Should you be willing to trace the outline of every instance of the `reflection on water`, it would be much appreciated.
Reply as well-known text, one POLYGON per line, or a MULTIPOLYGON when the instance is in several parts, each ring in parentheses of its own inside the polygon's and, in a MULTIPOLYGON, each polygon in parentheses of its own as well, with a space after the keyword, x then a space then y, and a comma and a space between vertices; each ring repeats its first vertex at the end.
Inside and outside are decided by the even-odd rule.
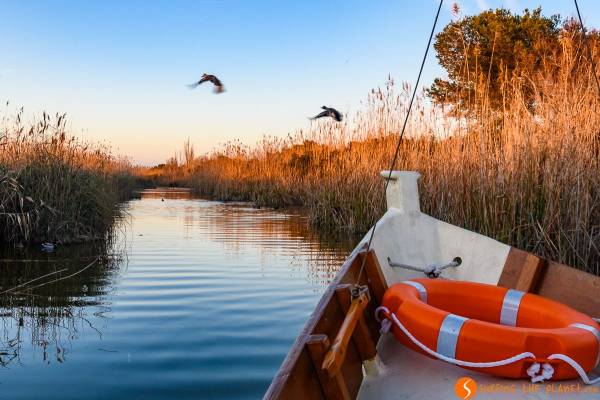
POLYGON ((122 237, 107 249, 94 245, 58 248, 55 253, 47 254, 34 249, 29 251, 9 250, 0 253, 0 398, 82 398, 134 398, 157 399, 186 398, 260 398, 325 286, 332 278, 352 243, 324 242, 315 236, 300 213, 255 209, 244 204, 228 204, 193 199, 188 190, 155 190, 140 192, 140 198, 126 204, 130 219, 122 237))
POLYGON ((144 199, 192 199, 191 189, 183 188, 159 187, 154 189, 148 189, 138 192, 137 193, 139 198, 144 199))
POLYGON ((112 290, 111 283, 118 267, 119 255, 109 254, 104 246, 96 245, 72 246, 68 248, 58 248, 57 252, 50 254, 30 249, 26 251, 6 250, 0 252, 0 317, 2 323, 0 327, 0 365, 5 367, 15 364, 23 365, 23 359, 37 359, 47 364, 55 362, 61 363, 67 360, 70 349, 69 343, 87 329, 101 336, 100 332, 89 319, 90 312, 99 319, 109 308, 102 299, 112 290))

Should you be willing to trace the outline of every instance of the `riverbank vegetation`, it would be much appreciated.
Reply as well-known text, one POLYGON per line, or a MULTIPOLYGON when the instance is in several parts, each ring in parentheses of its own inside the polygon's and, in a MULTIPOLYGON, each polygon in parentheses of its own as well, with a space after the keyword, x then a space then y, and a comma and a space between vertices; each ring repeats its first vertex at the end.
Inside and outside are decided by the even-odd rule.
POLYGON ((44 242, 65 244, 105 238, 112 228, 114 221, 122 214, 118 203, 126 198, 140 182, 134 175, 130 162, 112 155, 108 147, 84 142, 68 134, 66 115, 49 116, 46 112, 37 120, 27 123, 23 121, 23 109, 14 114, 2 118, 0 124, 0 244, 23 245, 44 242))
MULTIPOLYGON (((439 61, 450 73, 420 95, 412 113, 395 169, 419 171, 422 211, 447 222, 473 230, 528 251, 600 274, 600 99, 583 38, 576 24, 556 17, 544 18, 538 10, 517 17, 504 10, 486 12, 476 17, 458 18, 437 36, 436 47, 439 61)), ((167 183, 191 186, 203 195, 222 200, 247 200, 262 206, 280 207, 290 205, 306 207, 313 224, 322 230, 362 234, 385 212, 383 184, 378 172, 388 167, 406 110, 411 89, 407 84, 397 85, 391 78, 385 86, 370 93, 363 109, 347 117, 344 122, 318 122, 285 138, 266 137, 252 147, 235 140, 201 157, 195 157, 191 144, 187 143, 182 154, 147 172, 167 183)), ((594 31, 589 40, 596 62, 600 62, 598 34, 594 31)))

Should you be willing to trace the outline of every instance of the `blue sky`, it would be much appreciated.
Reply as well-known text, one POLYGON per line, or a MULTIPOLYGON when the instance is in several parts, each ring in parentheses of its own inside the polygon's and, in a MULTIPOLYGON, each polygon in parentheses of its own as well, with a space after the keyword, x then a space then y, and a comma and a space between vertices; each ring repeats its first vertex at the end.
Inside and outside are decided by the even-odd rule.
MULTIPOLYGON (((91 140, 100 140, 111 144, 118 151, 145 165, 162 162, 180 148, 185 138, 190 137, 198 152, 204 152, 227 140, 236 138, 251 144, 264 134, 281 136, 309 125, 306 117, 317 113, 321 105, 331 105, 345 112, 357 110, 371 88, 382 85, 389 74, 399 81, 414 81, 437 4, 434 0, 410 1, 389 0, 269 1, 221 0, 187 1, 0 1, 0 101, 11 101, 8 112, 22 106, 31 114, 67 112, 73 133, 91 140), (190 91, 185 85, 198 79, 203 72, 218 74, 228 91, 215 96, 208 85, 190 91)), ((484 9, 504 6, 516 11, 541 5, 545 14, 575 15, 572 1, 467 0, 458 2, 464 14, 477 13, 484 9)), ((600 28, 600 3, 592 0, 579 0, 586 24, 600 28)), ((431 52, 424 77, 424 85, 443 73, 431 52)), ((438 30, 450 21, 450 2, 446 0, 438 30)))

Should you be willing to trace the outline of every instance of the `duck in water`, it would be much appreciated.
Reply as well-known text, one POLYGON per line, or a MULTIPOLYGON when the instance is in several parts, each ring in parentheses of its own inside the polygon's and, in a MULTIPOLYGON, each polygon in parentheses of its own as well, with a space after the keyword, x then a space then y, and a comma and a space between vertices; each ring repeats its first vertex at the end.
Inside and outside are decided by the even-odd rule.
POLYGON ((54 243, 48 242, 46 242, 41 244, 41 249, 43 252, 47 252, 49 253, 54 251, 56 246, 54 243))

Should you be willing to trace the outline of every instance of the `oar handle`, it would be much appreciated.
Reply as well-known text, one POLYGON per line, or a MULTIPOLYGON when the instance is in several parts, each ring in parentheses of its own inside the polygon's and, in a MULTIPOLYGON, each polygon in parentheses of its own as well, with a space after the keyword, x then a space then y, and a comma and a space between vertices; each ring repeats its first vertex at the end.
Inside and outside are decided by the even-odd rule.
POLYGON ((357 298, 353 299, 342 325, 332 345, 325 357, 322 366, 323 369, 327 370, 331 377, 335 376, 340 370, 345 358, 348 344, 354 332, 355 328, 365 309, 369 301, 368 293, 362 292, 357 298))

